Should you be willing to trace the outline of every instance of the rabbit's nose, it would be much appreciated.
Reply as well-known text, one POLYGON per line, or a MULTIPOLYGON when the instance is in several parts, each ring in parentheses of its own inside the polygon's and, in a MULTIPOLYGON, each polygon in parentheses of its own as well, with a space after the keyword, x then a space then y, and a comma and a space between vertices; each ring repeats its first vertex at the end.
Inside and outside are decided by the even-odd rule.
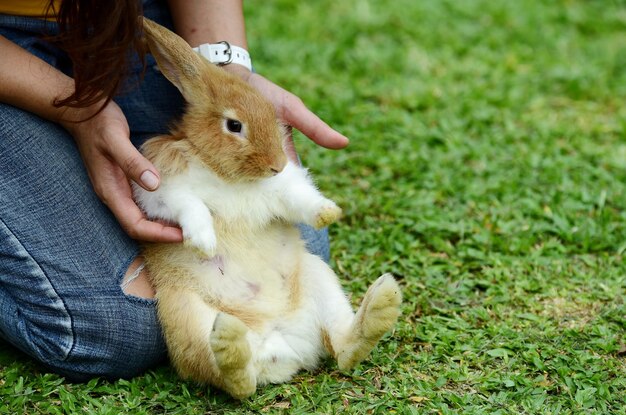
POLYGON ((284 166, 276 167, 277 166, 273 166, 269 168, 272 175, 276 175, 280 173, 284 168, 284 166))
POLYGON ((270 170, 273 175, 275 175, 281 172, 285 167, 287 163, 287 159, 285 155, 284 157, 280 157, 279 159, 274 161, 269 167, 270 170))

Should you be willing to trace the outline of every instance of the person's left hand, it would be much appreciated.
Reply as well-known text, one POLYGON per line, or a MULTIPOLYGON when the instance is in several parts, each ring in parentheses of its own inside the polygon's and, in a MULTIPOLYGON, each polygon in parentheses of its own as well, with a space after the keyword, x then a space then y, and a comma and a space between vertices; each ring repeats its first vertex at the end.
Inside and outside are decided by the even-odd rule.
POLYGON ((60 122, 74 138, 84 163, 95 192, 100 199, 111 211, 127 234, 134 239, 155 242, 181 242, 183 238, 181 229, 175 226, 148 219, 133 199, 130 179, 151 192, 159 186, 159 175, 152 163, 139 152, 130 141, 130 133, 127 121, 121 110, 115 102, 111 101, 100 112, 92 116, 94 108, 70 108, 65 111, 73 114, 60 122), (68 120, 82 120, 79 122, 73 122, 68 120))
MULTIPOLYGON (((274 105, 279 120, 289 127, 294 127, 318 145, 331 149, 340 149, 346 147, 349 142, 348 138, 333 129, 305 106, 300 98, 275 84, 259 74, 253 73, 238 64, 231 64, 223 68, 239 76, 256 89, 274 105)), ((289 157, 296 163, 298 159, 293 143, 292 137, 289 137, 286 148, 289 157)))

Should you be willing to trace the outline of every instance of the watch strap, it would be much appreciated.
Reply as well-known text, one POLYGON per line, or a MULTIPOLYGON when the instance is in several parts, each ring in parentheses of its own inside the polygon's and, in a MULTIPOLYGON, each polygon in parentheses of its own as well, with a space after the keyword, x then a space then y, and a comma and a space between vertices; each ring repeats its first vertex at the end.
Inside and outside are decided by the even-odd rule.
POLYGON ((223 41, 213 44, 202 44, 192 49, 212 63, 219 65, 225 65, 233 63, 241 65, 252 71, 251 59, 248 52, 244 49, 240 47, 232 45, 225 41, 223 41))

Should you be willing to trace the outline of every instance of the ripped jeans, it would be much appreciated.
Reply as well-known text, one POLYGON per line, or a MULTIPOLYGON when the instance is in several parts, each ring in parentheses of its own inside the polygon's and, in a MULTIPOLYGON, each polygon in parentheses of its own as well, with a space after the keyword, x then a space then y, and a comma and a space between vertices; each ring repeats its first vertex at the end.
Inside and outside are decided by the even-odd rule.
MULTIPOLYGON (((164 359, 166 351, 155 312, 155 300, 135 297, 124 293, 120 285, 129 266, 139 253, 137 244, 126 235, 110 212, 93 191, 80 156, 71 136, 62 127, 14 107, 0 103, 0 336, 50 369, 75 381, 82 381, 98 375, 114 379, 134 376, 164 359)), ((148 67, 141 84, 115 100, 123 110, 129 123, 133 143, 138 146, 150 136, 166 132, 168 124, 180 114, 184 104, 178 91, 156 70, 154 60, 148 56, 148 67)), ((42 20, 0 15, 0 34, 66 73, 70 74, 71 64, 63 53, 40 39, 42 33, 54 33, 56 24, 42 20)), ((310 250, 328 260, 328 239, 326 233, 303 228, 302 232, 310 250)), ((147 17, 171 27, 169 13, 163 1, 144 1, 144 12, 147 17)))

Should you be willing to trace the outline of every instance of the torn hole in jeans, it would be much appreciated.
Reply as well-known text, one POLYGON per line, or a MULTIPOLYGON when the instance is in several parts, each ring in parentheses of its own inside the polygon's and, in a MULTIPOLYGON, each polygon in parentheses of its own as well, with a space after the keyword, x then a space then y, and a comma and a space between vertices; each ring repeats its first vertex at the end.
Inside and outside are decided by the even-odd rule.
POLYGON ((145 269, 145 265, 142 258, 138 256, 129 267, 129 272, 123 279, 120 285, 123 292, 127 295, 145 299, 154 299, 155 295, 155 292, 151 285, 147 276, 147 270, 145 269), (136 268, 131 272, 130 272, 135 264, 136 268))
POLYGON ((144 269, 145 267, 145 263, 141 263, 130 275, 125 276, 124 280, 122 282, 121 287, 124 292, 127 292, 128 288, 139 276, 144 269))

